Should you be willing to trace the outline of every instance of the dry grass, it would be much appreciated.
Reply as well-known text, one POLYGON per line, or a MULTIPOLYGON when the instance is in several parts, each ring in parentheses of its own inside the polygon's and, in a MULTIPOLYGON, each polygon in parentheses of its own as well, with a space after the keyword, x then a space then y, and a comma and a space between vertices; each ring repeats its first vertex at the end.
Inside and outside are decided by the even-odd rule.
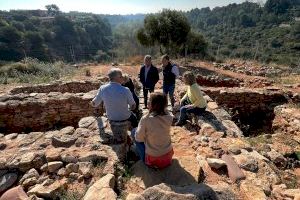
POLYGON ((276 82, 283 84, 299 84, 300 82, 300 75, 291 75, 289 76, 281 77, 276 80, 276 82))

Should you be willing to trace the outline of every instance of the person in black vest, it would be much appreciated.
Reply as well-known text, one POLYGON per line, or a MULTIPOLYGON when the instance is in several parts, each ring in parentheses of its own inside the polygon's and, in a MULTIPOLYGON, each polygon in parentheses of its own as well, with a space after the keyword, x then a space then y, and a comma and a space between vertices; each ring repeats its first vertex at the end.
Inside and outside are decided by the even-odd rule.
POLYGON ((153 92, 154 92, 155 85, 158 81, 159 80, 159 76, 158 69, 154 66, 152 64, 151 57, 150 55, 146 55, 144 59, 144 65, 141 66, 139 77, 141 82, 143 86, 144 104, 145 107, 143 108, 145 109, 147 108, 148 92, 152 93, 153 92))
POLYGON ((170 59, 168 55, 164 55, 163 57, 162 55, 162 63, 163 81, 163 93, 166 95, 170 94, 169 95, 172 107, 174 107, 175 101, 174 94, 176 78, 179 78, 179 71, 177 66, 171 64, 170 59))

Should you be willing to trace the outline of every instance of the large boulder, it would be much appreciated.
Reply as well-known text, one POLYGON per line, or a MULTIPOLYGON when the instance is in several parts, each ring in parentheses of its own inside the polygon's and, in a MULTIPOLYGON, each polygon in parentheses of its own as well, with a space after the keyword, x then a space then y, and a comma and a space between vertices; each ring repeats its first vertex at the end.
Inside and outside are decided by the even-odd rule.
POLYGON ((17 186, 17 187, 12 188, 4 193, 0 198, 0 200, 29 200, 29 198, 21 186, 17 186))
POLYGON ((219 199, 217 195, 212 188, 204 184, 194 184, 182 187, 167 185, 163 183, 162 184, 156 185, 145 190, 142 194, 136 195, 129 195, 127 199, 125 200, 144 200, 161 199, 165 199, 165 200, 169 199, 176 200, 207 200, 205 199, 215 200, 219 199))
MULTIPOLYGON (((159 170, 154 169, 147 166, 141 161, 137 162, 132 168, 132 171, 135 176, 129 180, 138 184, 140 188, 144 189, 162 183, 170 184, 178 186, 183 186, 197 183, 200 176, 203 171, 200 165, 192 168, 192 164, 190 161, 189 165, 190 169, 193 169, 194 175, 191 174, 191 172, 187 171, 189 169, 185 169, 183 165, 184 160, 179 160, 173 159, 172 163, 169 167, 159 170)), ((196 164, 197 164, 197 162, 193 162, 196 164)))
POLYGON ((62 179, 64 180, 57 181, 53 183, 54 182, 49 180, 51 179, 47 179, 43 184, 38 184, 29 190, 27 194, 30 195, 35 195, 39 197, 50 199, 56 199, 59 195, 62 190, 66 189, 67 185, 67 184, 66 180, 62 179))
POLYGON ((92 185, 88 190, 83 198, 83 200, 112 200, 117 199, 117 196, 113 189, 115 185, 115 176, 111 174, 107 174, 107 175, 103 177, 92 185))
POLYGON ((38 168, 45 164, 46 162, 46 158, 44 154, 45 153, 34 152, 28 151, 30 152, 23 152, 25 153, 20 152, 20 154, 16 155, 7 165, 8 168, 13 169, 18 169, 23 172, 25 172, 33 167, 38 168))
POLYGON ((59 147, 63 147, 68 148, 75 144, 75 143, 77 139, 77 138, 74 137, 69 135, 63 135, 60 137, 54 136, 52 139, 52 145, 57 148, 59 147))

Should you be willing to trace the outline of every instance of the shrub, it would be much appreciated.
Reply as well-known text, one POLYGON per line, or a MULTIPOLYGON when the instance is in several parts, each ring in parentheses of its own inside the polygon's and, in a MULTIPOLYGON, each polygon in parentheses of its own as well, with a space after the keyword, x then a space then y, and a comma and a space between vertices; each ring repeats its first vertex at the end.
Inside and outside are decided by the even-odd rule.
POLYGON ((58 79, 61 77, 72 73, 73 69, 72 67, 62 62, 48 63, 42 62, 36 59, 28 58, 20 62, 12 63, 7 63, 0 67, 0 83, 5 84, 13 82, 26 83, 36 83, 47 82, 58 79))

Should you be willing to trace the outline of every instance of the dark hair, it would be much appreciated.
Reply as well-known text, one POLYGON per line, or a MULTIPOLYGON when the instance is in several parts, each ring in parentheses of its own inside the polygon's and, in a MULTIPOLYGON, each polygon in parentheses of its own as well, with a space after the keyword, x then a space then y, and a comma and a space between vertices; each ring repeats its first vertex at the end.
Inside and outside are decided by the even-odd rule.
POLYGON ((168 103, 167 96, 162 93, 158 92, 155 92, 150 95, 149 103, 151 104, 151 112, 153 112, 157 114, 158 115, 164 115, 166 114, 165 109, 166 108, 168 103))
POLYGON ((168 55, 166 54, 162 56, 162 59, 165 59, 169 61, 170 59, 168 55))

